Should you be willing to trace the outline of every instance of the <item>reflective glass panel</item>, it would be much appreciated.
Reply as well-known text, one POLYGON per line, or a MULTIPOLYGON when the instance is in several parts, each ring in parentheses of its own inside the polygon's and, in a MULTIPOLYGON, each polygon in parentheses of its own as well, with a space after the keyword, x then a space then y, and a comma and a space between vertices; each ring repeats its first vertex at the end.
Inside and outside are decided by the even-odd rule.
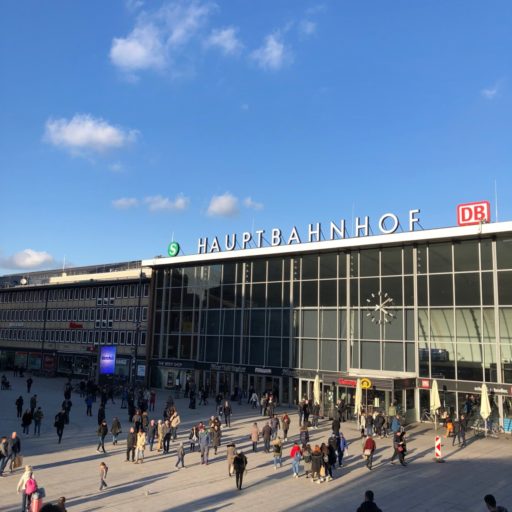
POLYGON ((441 243, 437 244, 429 244, 429 273, 437 273, 452 272, 452 247, 451 243, 441 243))
POLYGON ((455 271, 472 271, 479 270, 479 244, 477 240, 467 240, 467 241, 454 242, 454 263, 455 271))

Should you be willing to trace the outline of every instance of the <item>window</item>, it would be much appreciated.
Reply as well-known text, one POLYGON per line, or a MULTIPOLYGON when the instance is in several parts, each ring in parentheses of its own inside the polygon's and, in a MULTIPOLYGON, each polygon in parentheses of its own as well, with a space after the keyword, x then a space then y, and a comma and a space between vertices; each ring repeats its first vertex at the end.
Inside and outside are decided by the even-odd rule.
POLYGON ((148 307, 143 307, 142 310, 142 321, 147 321, 148 311, 148 307))
POLYGON ((135 308, 131 307, 129 308, 128 309, 128 321, 133 322, 134 320, 134 309, 135 308))
POLYGON ((127 345, 132 345, 133 337, 133 333, 132 331, 128 331, 127 334, 127 345))
POLYGON ((116 322, 120 321, 121 311, 121 309, 119 308, 115 308, 115 312, 114 319, 116 322))
POLYGON ((127 319, 127 308, 122 308, 121 313, 121 319, 122 321, 126 321, 127 319))
POLYGON ((119 333, 118 331, 114 331, 113 334, 113 344, 116 345, 118 344, 119 338, 119 333))
POLYGON ((120 334, 120 345, 125 345, 126 336, 126 332, 122 331, 120 334))
POLYGON ((130 284, 130 297, 132 298, 136 296, 136 287, 133 283, 131 286, 130 284))

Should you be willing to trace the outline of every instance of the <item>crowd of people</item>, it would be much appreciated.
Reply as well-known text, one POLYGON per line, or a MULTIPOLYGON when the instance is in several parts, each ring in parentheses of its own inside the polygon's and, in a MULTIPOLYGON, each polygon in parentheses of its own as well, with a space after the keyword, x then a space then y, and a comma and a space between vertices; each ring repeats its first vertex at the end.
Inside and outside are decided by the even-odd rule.
MULTIPOLYGON (((200 464, 206 466, 217 457, 232 424, 233 410, 232 399, 239 400, 240 394, 215 396, 215 411, 207 421, 200 421, 183 430, 179 408, 173 397, 169 396, 160 414, 156 413, 156 393, 143 387, 133 388, 124 387, 116 392, 109 386, 98 387, 95 383, 82 381, 75 389, 85 404, 87 416, 93 416, 93 409, 97 403, 97 453, 107 454, 110 433, 112 446, 116 446, 123 431, 122 423, 127 422, 124 462, 142 465, 149 452, 171 457, 176 471, 187 467, 186 460, 191 454, 198 453, 200 464), (128 410, 126 420, 113 415, 108 422, 107 409, 109 402, 114 404, 117 395, 121 395, 121 408, 128 410)), ((319 428, 321 415, 319 403, 305 396, 299 403, 297 416, 284 412, 279 415, 277 395, 270 391, 259 396, 252 388, 245 396, 251 408, 258 408, 262 419, 252 423, 245 436, 235 441, 231 435, 225 449, 228 477, 234 477, 236 489, 242 490, 244 477, 250 465, 250 454, 262 451, 269 456, 269 462, 276 472, 281 470, 285 461, 289 462, 292 478, 304 477, 314 483, 321 484, 336 479, 336 470, 342 468, 349 451, 349 443, 341 430, 344 422, 349 419, 348 409, 343 400, 339 401, 325 438, 318 440, 318 434, 311 439, 312 432, 319 428), (297 420, 299 429, 297 438, 289 439, 290 426, 297 420)), ((392 455, 389 462, 406 466, 407 443, 405 430, 399 413, 391 407, 388 415, 378 412, 361 411, 357 419, 361 436, 360 447, 352 451, 357 458, 361 452, 364 466, 372 470, 378 439, 392 438, 392 455)), ((23 413, 24 400, 21 394, 15 402, 17 416, 20 420, 24 435, 30 435, 30 426, 34 424, 32 435, 39 437, 44 416, 37 393, 32 395, 23 413)), ((5 476, 7 470, 11 473, 23 464, 21 439, 14 431, 9 438, 3 436, 0 441, 0 475, 5 476)), ((45 497, 44 488, 38 486, 32 466, 26 465, 17 487, 22 499, 22 512, 30 510, 31 502, 45 497)), ((65 384, 63 402, 54 419, 58 443, 62 443, 65 426, 70 423, 73 387, 70 381, 65 384)), ((365 492, 365 500, 357 510, 363 512, 380 510, 375 503, 373 491, 365 492)), ((99 492, 108 488, 107 477, 109 468, 104 460, 99 463, 99 492)), ((504 507, 497 507, 492 497, 485 496, 489 511, 505 511, 504 507)), ((47 510, 65 510, 65 498, 60 498, 59 503, 45 506, 47 510)), ((208 403, 204 388, 199 388, 200 403, 208 403)), ((191 400, 195 397, 195 387, 188 387, 185 392, 191 400)), ((29 395, 34 381, 29 376, 26 384, 29 395)), ((196 405, 189 401, 189 407, 196 405)))

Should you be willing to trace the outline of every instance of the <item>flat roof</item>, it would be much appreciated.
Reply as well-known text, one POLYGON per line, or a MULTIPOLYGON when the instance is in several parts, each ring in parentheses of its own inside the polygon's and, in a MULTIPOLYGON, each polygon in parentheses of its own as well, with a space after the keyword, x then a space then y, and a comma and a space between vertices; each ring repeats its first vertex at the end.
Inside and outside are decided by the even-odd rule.
POLYGON ((224 250, 191 255, 187 255, 172 257, 163 257, 143 260, 141 265, 150 267, 169 266, 183 266, 193 264, 209 264, 217 261, 236 260, 270 256, 279 256, 318 252, 340 249, 350 249, 377 246, 384 246, 401 245, 409 243, 417 243, 465 238, 483 237, 503 233, 512 232, 512 221, 463 226, 387 234, 382 234, 312 242, 306 242, 287 245, 268 246, 246 249, 237 249, 229 251, 224 250))

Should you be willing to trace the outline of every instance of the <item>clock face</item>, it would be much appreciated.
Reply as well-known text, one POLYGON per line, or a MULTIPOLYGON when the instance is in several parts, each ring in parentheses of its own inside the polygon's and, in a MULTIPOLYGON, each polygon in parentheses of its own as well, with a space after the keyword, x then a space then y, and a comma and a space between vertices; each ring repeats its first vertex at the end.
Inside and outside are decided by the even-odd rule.
POLYGON ((372 295, 366 299, 367 305, 367 311, 366 316, 370 318, 372 322, 379 324, 377 325, 387 324, 396 318, 395 307, 393 299, 386 292, 379 291, 379 292, 370 294, 372 295))

